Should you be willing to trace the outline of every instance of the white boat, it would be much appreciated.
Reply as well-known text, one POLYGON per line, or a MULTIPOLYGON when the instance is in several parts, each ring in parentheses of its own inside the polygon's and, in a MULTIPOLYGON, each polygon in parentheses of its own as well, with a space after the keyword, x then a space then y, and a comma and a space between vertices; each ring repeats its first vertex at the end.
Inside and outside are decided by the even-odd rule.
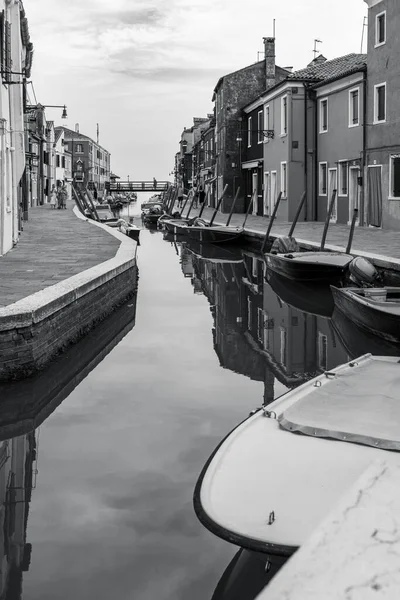
POLYGON ((207 528, 218 536, 242 547, 271 554, 288 556, 296 550, 334 507, 342 495, 377 457, 400 465, 400 366, 398 357, 378 357, 366 354, 356 360, 340 366, 313 379, 258 410, 229 434, 213 453, 203 470, 195 488, 194 505, 198 517, 207 528))

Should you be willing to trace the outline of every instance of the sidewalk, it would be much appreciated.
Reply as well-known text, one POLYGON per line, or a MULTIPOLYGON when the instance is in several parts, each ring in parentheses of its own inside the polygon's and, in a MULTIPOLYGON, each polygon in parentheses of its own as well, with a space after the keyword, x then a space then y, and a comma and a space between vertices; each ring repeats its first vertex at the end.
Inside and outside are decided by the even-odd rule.
MULTIPOLYGON (((376 265, 386 268, 400 270, 400 232, 390 231, 385 231, 376 228, 356 227, 351 250, 352 254, 365 257, 373 261, 376 265)), ((296 226, 294 233, 295 237, 303 248, 318 248, 321 241, 324 226, 323 222, 299 222, 296 226)), ((349 235, 350 227, 346 225, 331 224, 328 229, 328 233, 325 246, 327 250, 345 251, 349 235)), ((268 227, 269 219, 265 217, 249 215, 246 224, 245 231, 248 236, 262 239, 268 227)), ((278 222, 272 226, 271 237, 287 236, 291 223, 278 222)), ((245 214, 234 214, 230 224, 238 226, 243 225, 245 214)), ((224 225, 229 215, 218 213, 214 223, 224 225)), ((206 220, 210 220, 214 210, 208 207, 204 209, 202 217, 206 220)), ((195 216, 199 213, 199 209, 192 209, 190 216, 195 216)))
POLYGON ((17 245, 0 259, 0 307, 4 307, 45 288, 55 284, 107 260, 114 257, 120 245, 119 241, 102 229, 77 218, 70 207, 66 210, 56 210, 47 205, 29 209, 29 220, 24 223, 24 230, 17 245))
POLYGON ((135 295, 137 286, 136 242, 114 229, 88 220, 69 209, 62 211, 43 206, 30 210, 29 221, 24 224, 24 231, 16 247, 0 259, 0 381, 29 377, 42 369, 56 356, 91 330, 95 325, 113 312, 116 308, 135 295))

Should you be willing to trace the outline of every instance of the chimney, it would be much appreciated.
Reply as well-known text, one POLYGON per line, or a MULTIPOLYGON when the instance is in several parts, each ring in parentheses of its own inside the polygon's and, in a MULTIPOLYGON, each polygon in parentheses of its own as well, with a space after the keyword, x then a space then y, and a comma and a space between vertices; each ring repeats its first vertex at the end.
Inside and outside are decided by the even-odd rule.
POLYGON ((75 132, 78 133, 79 133, 79 123, 76 123, 75 126, 75 132))
POLYGON ((271 37, 263 38, 264 44, 265 66, 266 90, 274 85, 275 85, 275 48, 275 38, 271 37))

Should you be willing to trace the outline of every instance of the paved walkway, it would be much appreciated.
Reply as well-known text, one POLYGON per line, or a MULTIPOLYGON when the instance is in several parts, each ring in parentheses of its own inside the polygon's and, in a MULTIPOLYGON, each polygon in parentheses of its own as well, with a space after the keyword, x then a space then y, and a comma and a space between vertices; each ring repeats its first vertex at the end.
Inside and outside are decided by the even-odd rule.
POLYGON ((109 259, 114 257, 121 243, 101 228, 77 218, 72 211, 72 206, 65 210, 52 209, 49 205, 30 209, 28 221, 24 223, 24 230, 17 245, 0 259, 0 307, 6 306, 34 293, 70 277, 109 259))
MULTIPOLYGON (((378 257, 382 257, 382 262, 390 261, 394 264, 400 260, 400 232, 386 231, 376 228, 356 227, 351 250, 352 254, 378 257)), ((299 222, 296 226, 294 233, 296 239, 315 245, 319 245, 322 237, 324 222, 299 222)), ((325 247, 337 249, 344 251, 347 245, 350 227, 346 225, 330 224, 325 247)), ((249 215, 246 224, 246 230, 251 233, 265 234, 269 222, 269 218, 249 215)), ((271 236, 276 236, 288 235, 291 223, 275 223, 272 228, 271 236)), ((242 225, 244 218, 244 214, 234 214, 231 221, 231 225, 242 225)), ((215 220, 215 224, 226 224, 227 215, 219 213, 215 220)), ((203 217, 208 221, 213 213, 213 209, 207 207, 203 212, 203 217)), ((195 216, 200 211, 193 208, 189 216, 195 216)))

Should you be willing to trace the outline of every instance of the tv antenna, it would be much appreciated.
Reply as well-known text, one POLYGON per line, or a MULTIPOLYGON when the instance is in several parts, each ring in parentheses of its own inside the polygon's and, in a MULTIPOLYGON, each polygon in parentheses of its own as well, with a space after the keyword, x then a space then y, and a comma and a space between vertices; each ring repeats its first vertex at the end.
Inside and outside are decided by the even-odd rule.
POLYGON ((322 41, 318 39, 314 39, 314 51, 313 49, 314 56, 314 60, 319 52, 319 50, 317 48, 317 44, 319 44, 323 43, 322 41))
POLYGON ((366 16, 364 16, 363 21, 362 31, 361 42, 361 47, 360 52, 362 55, 363 51, 364 41, 364 36, 365 28, 368 27, 368 17, 366 16))

